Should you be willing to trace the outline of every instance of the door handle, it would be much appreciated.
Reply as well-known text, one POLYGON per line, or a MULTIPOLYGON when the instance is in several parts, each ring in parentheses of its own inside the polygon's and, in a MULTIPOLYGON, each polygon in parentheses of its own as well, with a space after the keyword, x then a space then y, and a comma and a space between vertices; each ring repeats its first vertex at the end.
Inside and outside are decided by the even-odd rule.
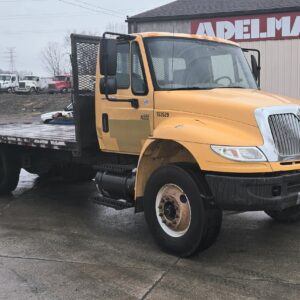
POLYGON ((107 113, 103 113, 102 116, 102 128, 103 132, 108 133, 109 131, 109 118, 107 113))

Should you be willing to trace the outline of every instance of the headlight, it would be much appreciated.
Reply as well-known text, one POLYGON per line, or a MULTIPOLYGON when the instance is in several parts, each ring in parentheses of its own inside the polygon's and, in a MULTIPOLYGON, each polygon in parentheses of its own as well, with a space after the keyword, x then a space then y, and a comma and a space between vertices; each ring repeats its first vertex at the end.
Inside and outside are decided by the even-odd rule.
POLYGON ((258 148, 254 147, 238 147, 224 146, 220 146, 212 145, 211 147, 213 151, 222 156, 230 160, 245 162, 263 162, 267 161, 266 157, 265 156, 258 148))

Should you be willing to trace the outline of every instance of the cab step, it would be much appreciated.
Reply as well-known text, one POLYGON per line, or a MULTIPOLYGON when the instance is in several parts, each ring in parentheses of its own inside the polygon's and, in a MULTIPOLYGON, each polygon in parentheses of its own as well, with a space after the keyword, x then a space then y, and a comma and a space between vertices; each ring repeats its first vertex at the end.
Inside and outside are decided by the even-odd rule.
POLYGON ((116 210, 121 210, 135 207, 135 204, 131 202, 128 202, 124 200, 119 199, 119 200, 106 197, 101 195, 97 195, 97 196, 92 197, 93 202, 99 205, 100 205, 112 208, 116 210))

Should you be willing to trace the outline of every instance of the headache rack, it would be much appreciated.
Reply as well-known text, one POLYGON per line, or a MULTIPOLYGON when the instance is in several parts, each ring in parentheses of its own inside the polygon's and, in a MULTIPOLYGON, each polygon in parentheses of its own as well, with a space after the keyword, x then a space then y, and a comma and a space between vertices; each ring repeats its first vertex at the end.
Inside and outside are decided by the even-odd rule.
POLYGON ((71 45, 72 51, 71 58, 73 74, 73 100, 74 110, 75 132, 80 151, 99 150, 96 131, 95 108, 95 99, 96 79, 96 71, 97 61, 100 45, 101 38, 96 36, 81 35, 73 34, 71 36, 71 45))

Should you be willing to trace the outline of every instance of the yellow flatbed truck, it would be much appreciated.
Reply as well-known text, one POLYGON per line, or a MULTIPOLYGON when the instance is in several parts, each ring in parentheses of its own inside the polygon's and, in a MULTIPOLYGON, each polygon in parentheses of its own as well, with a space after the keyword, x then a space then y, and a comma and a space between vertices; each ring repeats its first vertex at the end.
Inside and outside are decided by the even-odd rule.
POLYGON ((264 211, 275 220, 282 222, 295 222, 300 220, 300 104, 297 100, 262 92, 259 87, 260 69, 260 53, 253 49, 242 49, 233 42, 201 36, 165 33, 142 33, 129 35, 106 32, 102 37, 72 35, 72 62, 74 81, 74 109, 75 127, 44 125, 0 125, 0 194, 9 193, 16 188, 21 168, 37 174, 56 172, 71 180, 85 180, 94 177, 99 193, 95 199, 99 204, 119 209, 135 207, 135 212, 144 212, 150 230, 159 246, 164 250, 179 256, 186 257, 211 246, 219 235, 223 210, 248 211, 264 211), (243 53, 252 51, 250 68, 243 53))

